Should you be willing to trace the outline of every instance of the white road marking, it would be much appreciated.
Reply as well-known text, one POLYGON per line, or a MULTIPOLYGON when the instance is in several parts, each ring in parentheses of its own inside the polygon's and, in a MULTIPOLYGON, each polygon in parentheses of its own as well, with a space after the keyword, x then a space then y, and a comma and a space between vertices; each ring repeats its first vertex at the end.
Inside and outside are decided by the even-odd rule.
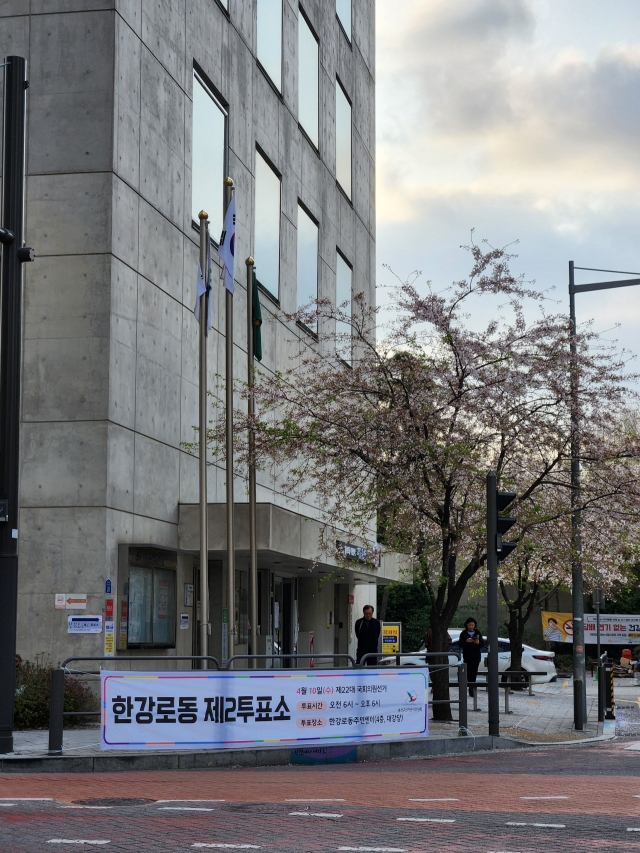
POLYGON ((261 849, 261 847, 257 845, 247 844, 236 844, 214 843, 194 843, 191 847, 198 848, 212 848, 235 849, 261 849))
POLYGON ((457 802, 460 800, 457 798, 409 798, 409 801, 414 802, 457 802))
POLYGON ((317 817, 340 818, 344 815, 341 814, 333 813, 323 813, 301 812, 292 812, 288 814, 291 816, 313 816, 317 817))
POLYGON ((190 811, 211 812, 215 810, 213 808, 201 807, 171 806, 163 806, 158 810, 167 810, 190 811))
POLYGON ((555 795, 551 796, 521 796, 520 799, 527 800, 560 800, 569 799, 569 797, 564 795, 555 795))
POLYGON ((299 803, 308 802, 345 802, 345 798, 296 798, 294 799, 285 799, 285 802, 299 803))
POLYGON ((640 827, 636 828, 627 828, 627 830, 625 831, 632 832, 640 832, 640 827))
POLYGON ((10 801, 11 803, 20 801, 21 802, 25 802, 34 801, 41 802, 46 801, 48 802, 53 801, 53 798, 43 797, 1 797, 0 801, 10 801))
POLYGON ((363 853, 405 853, 405 848, 376 847, 352 847, 344 846, 337 848, 340 851, 354 851, 354 853, 360 851, 363 853))
POLYGON ((160 799, 155 802, 158 803, 223 803, 227 801, 223 799, 160 799))
POLYGON ((100 809, 98 810, 112 809, 112 806, 102 806, 80 805, 63 805, 58 808, 65 809, 100 809))
POLYGON ((102 845, 110 843, 110 840, 86 840, 78 839, 74 840, 68 839, 51 839, 45 843, 62 844, 79 844, 98 845, 102 845))
POLYGON ((454 823, 457 822, 453 819, 444 819, 428 818, 406 817, 399 817, 396 821, 413 822, 424 822, 447 823, 454 823))
POLYGON ((541 828, 566 828, 566 825, 562 824, 533 823, 519 822, 508 822, 504 825, 511 826, 531 826, 541 828))
POLYGON ((10 802, 11 803, 5 802, 1 803, 0 802, 0 807, 12 807, 16 805, 16 803, 10 802))

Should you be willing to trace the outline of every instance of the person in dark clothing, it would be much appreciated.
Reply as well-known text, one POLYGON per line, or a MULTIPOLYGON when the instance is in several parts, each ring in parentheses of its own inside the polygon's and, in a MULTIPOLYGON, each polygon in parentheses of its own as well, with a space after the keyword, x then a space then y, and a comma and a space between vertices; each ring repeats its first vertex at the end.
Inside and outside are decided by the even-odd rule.
POLYGON ((473 697, 477 676, 478 669, 481 659, 481 650, 484 643, 483 637, 477 629, 475 620, 471 617, 466 620, 464 630, 462 630, 459 637, 458 644, 462 651, 462 656, 467 668, 467 677, 469 689, 469 695, 473 697))
MULTIPOLYGON (((357 640, 357 663, 360 663, 363 656, 368 653, 374 653, 378 652, 378 643, 381 631, 381 626, 379 621, 373 618, 373 607, 370 605, 365 605, 363 609, 363 617, 357 620, 355 624, 355 633, 357 640)), ((365 661, 365 665, 376 665, 376 658, 371 658, 365 661)))

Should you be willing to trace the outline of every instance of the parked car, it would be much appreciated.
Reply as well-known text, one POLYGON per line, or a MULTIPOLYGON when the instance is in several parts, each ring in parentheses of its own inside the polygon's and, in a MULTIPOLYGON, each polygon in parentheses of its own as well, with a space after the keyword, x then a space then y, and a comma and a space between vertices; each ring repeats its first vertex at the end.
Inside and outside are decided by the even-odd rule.
MULTIPOLYGON (((523 643, 522 669, 529 672, 544 673, 532 676, 533 683, 545 683, 557 681, 557 674, 554 659, 555 653, 544 650, 539 650, 523 643)), ((499 671, 503 672, 509 668, 511 661, 511 648, 509 639, 498 638, 498 663, 499 671)), ((450 629, 449 634, 452 640, 449 650, 449 665, 457 664, 459 651, 458 640, 461 631, 457 629, 450 629)), ((400 654, 400 666, 423 666, 429 659, 400 654)), ((482 656, 478 672, 478 681, 485 681, 487 673, 487 658, 488 650, 486 644, 481 648, 482 656)), ((393 665, 396 661, 395 656, 383 658, 380 663, 384 665, 393 665)), ((457 680, 457 674, 452 670, 451 680, 457 680)), ((424 653, 426 650, 423 644, 418 652, 424 653)))

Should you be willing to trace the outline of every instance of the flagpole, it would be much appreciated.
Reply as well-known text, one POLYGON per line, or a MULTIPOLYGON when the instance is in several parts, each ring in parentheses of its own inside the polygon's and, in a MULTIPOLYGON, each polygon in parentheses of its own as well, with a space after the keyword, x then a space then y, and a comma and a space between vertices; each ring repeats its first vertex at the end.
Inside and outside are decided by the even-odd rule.
MULTIPOLYGON (((233 655, 236 636, 235 611, 235 554, 234 531, 234 482, 233 465, 234 461, 233 444, 233 294, 225 287, 225 343, 226 421, 226 498, 227 520, 227 593, 228 615, 228 654, 230 659, 233 655)), ((233 180, 228 176, 224 181, 225 212, 231 201, 233 190, 233 180)))
MULTIPOLYGON (((253 395, 254 383, 254 331, 253 280, 255 273, 254 259, 249 256, 246 260, 247 272, 247 353, 248 375, 248 415, 249 419, 248 444, 249 525, 250 539, 250 568, 249 577, 250 599, 251 647, 253 655, 257 654, 258 591, 257 546, 256 493, 256 471, 254 458, 255 446, 255 435, 253 423, 253 418, 255 414, 255 403, 253 395)), ((257 668, 257 661, 254 657, 251 663, 251 668, 257 668)))
MULTIPOLYGON (((200 538, 200 654, 205 657, 208 653, 209 611, 208 576, 208 529, 207 506, 207 471, 206 448, 207 418, 207 348, 208 294, 206 290, 200 297, 199 317, 199 502, 200 538)), ((200 227, 200 267, 205 283, 209 282, 208 255, 209 229, 207 212, 203 210, 199 213, 200 227)), ((207 669, 207 662, 204 658, 201 662, 201 669, 207 669)))

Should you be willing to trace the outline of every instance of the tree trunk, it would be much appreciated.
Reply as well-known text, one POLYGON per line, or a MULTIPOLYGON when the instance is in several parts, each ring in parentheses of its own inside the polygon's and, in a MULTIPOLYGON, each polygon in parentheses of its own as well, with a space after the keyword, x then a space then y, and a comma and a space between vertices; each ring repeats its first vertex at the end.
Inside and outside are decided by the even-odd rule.
MULTIPOLYGON (((509 620, 507 626, 511 652, 511 658, 508 670, 510 681, 519 681, 517 674, 522 672, 522 645, 525 626, 526 622, 523 618, 521 610, 514 607, 509 610, 509 620)), ((522 679, 524 685, 526 681, 522 679)))
POLYGON ((384 589, 380 608, 379 612, 378 617, 380 621, 384 621, 386 617, 386 613, 387 609, 390 592, 390 585, 386 585, 384 589))
MULTIPOLYGON (((430 680, 433 690, 433 699, 437 701, 450 700, 449 684, 451 673, 448 667, 448 652, 449 648, 448 625, 440 614, 432 608, 430 624, 433 634, 433 647, 432 651, 443 652, 442 658, 428 658, 430 680)), ((433 704, 433 719, 441 721, 452 721, 451 705, 447 704, 433 704)))

